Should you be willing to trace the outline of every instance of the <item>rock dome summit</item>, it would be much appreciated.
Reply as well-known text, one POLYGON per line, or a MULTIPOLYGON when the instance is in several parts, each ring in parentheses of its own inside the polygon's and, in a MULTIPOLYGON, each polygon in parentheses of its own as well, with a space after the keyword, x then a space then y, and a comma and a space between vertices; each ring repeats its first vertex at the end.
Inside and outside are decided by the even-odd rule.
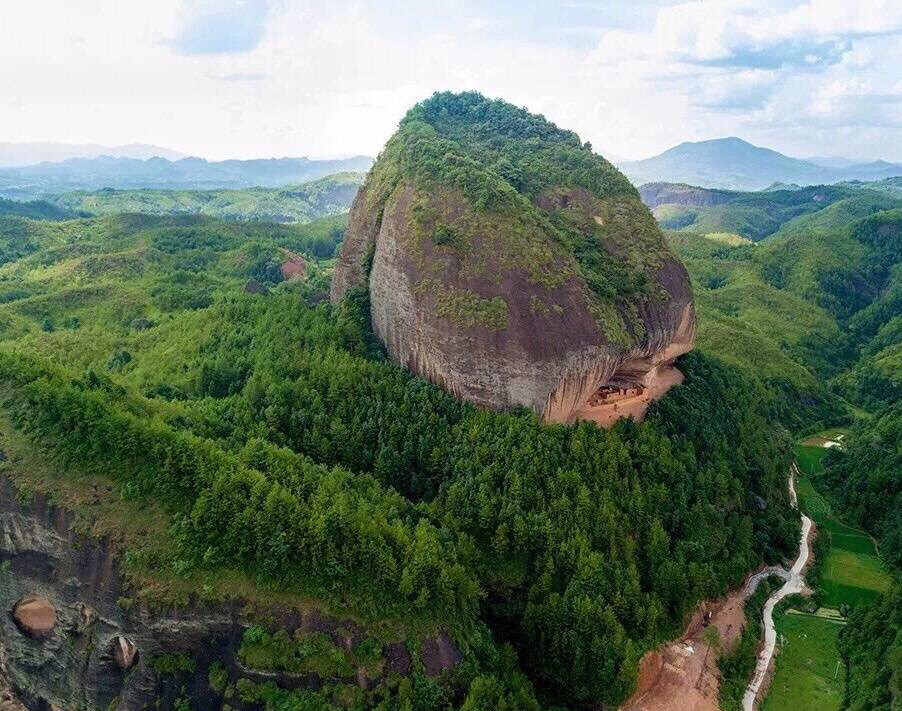
POLYGON ((693 347, 697 323, 687 270, 669 249, 659 228, 629 181, 578 136, 520 108, 475 93, 439 93, 411 108, 375 163, 351 208, 348 230, 333 277, 330 299, 337 304, 352 290, 368 290, 373 329, 393 360, 464 400, 495 409, 527 406, 551 423, 590 419, 605 425, 626 414, 641 418, 651 401, 683 378, 672 362, 693 347))

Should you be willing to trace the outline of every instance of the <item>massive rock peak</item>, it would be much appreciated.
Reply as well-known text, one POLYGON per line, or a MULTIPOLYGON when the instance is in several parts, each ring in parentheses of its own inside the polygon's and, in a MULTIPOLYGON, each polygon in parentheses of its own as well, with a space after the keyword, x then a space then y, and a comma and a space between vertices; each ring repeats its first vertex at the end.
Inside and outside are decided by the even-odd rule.
POLYGON ((489 100, 476 93, 438 94, 411 109, 375 164, 352 206, 348 231, 333 278, 331 296, 334 304, 355 288, 368 291, 374 332, 395 361, 465 400, 496 409, 527 406, 549 421, 569 422, 580 416, 606 423, 615 409, 640 416, 661 383, 679 380, 663 370, 694 343, 695 315, 688 277, 629 181, 574 134, 505 102, 489 100))

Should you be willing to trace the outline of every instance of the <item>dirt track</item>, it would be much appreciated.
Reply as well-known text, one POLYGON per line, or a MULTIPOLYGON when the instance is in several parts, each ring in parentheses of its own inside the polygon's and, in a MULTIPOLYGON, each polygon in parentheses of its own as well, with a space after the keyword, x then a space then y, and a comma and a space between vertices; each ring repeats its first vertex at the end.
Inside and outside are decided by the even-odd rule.
MULTIPOLYGON (((717 654, 702 641, 704 627, 702 620, 706 610, 712 613, 710 624, 719 630, 722 650, 731 649, 741 633, 745 620, 743 610, 745 602, 765 577, 776 574, 786 581, 766 602, 764 611, 765 639, 759 654, 756 671, 743 699, 744 711, 752 710, 772 662, 775 638, 772 614, 774 606, 786 595, 801 591, 804 585, 803 574, 809 558, 811 521, 804 515, 799 555, 790 571, 777 566, 762 569, 749 577, 743 586, 720 601, 702 603, 693 616, 682 637, 646 654, 642 659, 636 693, 621 707, 621 711, 718 711, 719 673, 717 666, 717 654)), ((797 469, 794 465, 789 481, 792 506, 797 506, 794 478, 797 469)))
POLYGON ((681 638, 645 655, 642 661, 637 689, 633 697, 622 707, 620 711, 718 711, 719 672, 717 666, 717 653, 709 648, 702 640, 704 629, 703 616, 706 611, 712 612, 710 624, 719 630, 722 648, 729 649, 736 643, 745 623, 743 609, 745 601, 763 578, 772 573, 774 569, 764 569, 749 577, 744 585, 722 600, 702 603, 696 611, 681 638))
MULTIPOLYGON (((788 578, 782 587, 770 596, 763 609, 763 621, 765 629, 764 644, 759 652, 755 672, 743 698, 743 711, 753 711, 758 697, 762 689, 772 663, 776 642, 776 633, 773 618, 773 609, 786 596, 801 592, 804 587, 804 571, 808 562, 810 549, 809 536, 812 526, 812 520, 802 513, 802 527, 799 554, 790 571, 788 578)), ((798 470, 794 464, 789 483, 792 505, 797 508, 797 498, 794 483, 794 477, 798 470)))

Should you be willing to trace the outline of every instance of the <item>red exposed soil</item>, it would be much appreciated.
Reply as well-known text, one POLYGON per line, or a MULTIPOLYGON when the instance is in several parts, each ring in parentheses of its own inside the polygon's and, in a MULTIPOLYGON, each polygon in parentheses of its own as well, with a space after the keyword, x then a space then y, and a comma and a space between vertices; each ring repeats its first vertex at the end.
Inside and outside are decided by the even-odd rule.
POLYGON ((287 250, 283 250, 283 254, 286 259, 281 266, 282 275, 284 280, 298 279, 302 279, 306 277, 307 265, 303 257, 287 250))
POLYGON ((682 637, 646 654, 641 661, 637 689, 633 696, 621 707, 621 711, 718 711, 719 672, 716 664, 718 654, 702 641, 706 626, 703 621, 706 611, 711 613, 710 624, 719 630, 722 649, 730 649, 736 644, 745 623, 743 609, 747 594, 744 586, 720 601, 702 603, 693 615, 682 637))

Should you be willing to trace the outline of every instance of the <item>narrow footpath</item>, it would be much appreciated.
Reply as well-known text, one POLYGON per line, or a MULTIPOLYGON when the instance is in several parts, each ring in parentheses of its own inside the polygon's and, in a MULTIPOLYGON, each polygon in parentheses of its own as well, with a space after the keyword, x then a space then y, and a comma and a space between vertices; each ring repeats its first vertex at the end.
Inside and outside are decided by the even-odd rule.
MULTIPOLYGON (((799 554, 789 573, 785 583, 767 600, 763 609, 763 623, 765 628, 764 645, 759 653, 754 674, 746 690, 743 700, 743 711, 754 711, 756 700, 772 663, 776 642, 776 632, 773 619, 773 612, 776 605, 787 596, 801 592, 804 586, 804 577, 802 573, 808 561, 809 555, 809 535, 812 525, 812 520, 802 513, 802 524, 799 554)), ((795 488, 795 477, 798 472, 797 464, 793 464, 789 479, 790 500, 794 508, 798 508, 797 494, 795 488)))

